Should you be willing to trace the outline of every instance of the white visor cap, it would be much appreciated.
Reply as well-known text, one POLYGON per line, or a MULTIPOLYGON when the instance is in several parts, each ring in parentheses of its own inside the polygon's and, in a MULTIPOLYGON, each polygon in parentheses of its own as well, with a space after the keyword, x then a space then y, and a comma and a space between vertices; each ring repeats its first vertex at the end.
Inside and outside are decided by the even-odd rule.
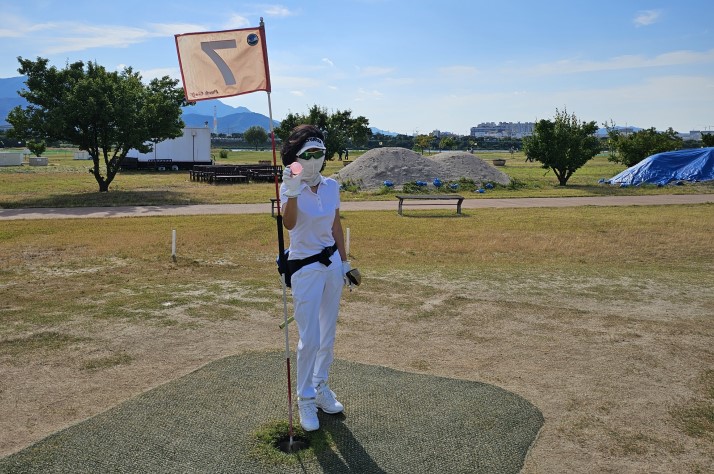
POLYGON ((312 137, 307 139, 301 148, 296 155, 299 156, 306 151, 312 149, 318 149, 325 150, 326 148, 322 140, 316 137, 312 137))

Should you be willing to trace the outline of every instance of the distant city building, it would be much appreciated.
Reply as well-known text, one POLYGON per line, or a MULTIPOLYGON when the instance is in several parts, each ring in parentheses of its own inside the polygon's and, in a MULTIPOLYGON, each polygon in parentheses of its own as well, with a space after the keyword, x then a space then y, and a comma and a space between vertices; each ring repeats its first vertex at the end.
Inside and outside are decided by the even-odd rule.
POLYGON ((476 138, 481 137, 504 138, 521 138, 532 135, 536 123, 528 122, 523 123, 521 122, 500 122, 497 124, 494 122, 484 122, 486 123, 481 123, 477 126, 470 129, 470 136, 476 138))
POLYGON ((714 130, 694 130, 689 132, 689 134, 678 134, 679 136, 685 140, 702 140, 702 136, 705 135, 710 135, 714 134, 714 130))
POLYGON ((456 134, 448 131, 433 130, 431 134, 434 137, 439 138, 451 136, 456 136, 456 134))

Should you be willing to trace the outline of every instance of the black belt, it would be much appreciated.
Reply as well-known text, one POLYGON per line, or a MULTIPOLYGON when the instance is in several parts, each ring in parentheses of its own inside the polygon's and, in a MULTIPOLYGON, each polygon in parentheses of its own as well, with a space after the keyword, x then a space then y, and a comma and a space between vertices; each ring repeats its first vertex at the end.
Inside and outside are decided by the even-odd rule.
POLYGON ((337 245, 333 244, 332 246, 324 248, 320 253, 304 258, 305 259, 288 260, 288 264, 291 274, 293 274, 305 266, 316 262, 320 262, 325 266, 329 266, 331 262, 331 257, 337 249, 337 245))

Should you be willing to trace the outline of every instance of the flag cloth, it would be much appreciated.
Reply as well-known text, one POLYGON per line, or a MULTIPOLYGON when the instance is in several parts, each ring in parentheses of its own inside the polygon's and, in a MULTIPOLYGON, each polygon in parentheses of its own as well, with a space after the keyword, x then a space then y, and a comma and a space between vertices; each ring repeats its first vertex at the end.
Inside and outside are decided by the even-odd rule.
POLYGON ((211 32, 190 33, 175 35, 177 50, 186 99, 190 102, 239 95, 259 91, 271 91, 264 27, 211 32))

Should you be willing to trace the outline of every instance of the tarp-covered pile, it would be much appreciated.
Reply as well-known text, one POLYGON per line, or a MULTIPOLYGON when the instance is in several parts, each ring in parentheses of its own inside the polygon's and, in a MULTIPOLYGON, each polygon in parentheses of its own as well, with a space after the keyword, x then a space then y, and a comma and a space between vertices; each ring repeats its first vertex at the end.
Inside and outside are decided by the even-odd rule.
POLYGON ((625 170, 606 182, 610 184, 631 185, 639 185, 645 183, 664 185, 674 181, 705 181, 714 180, 714 147, 707 148, 687 149, 656 154, 650 156, 639 163, 625 170))

